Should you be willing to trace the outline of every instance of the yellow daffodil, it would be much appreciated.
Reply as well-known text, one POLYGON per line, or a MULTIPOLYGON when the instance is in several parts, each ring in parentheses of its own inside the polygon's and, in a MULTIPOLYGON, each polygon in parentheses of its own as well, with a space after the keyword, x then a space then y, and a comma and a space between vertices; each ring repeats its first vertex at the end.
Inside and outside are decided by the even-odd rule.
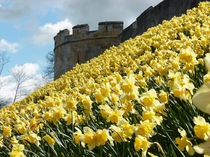
POLYGON ((84 107, 84 108, 89 109, 91 107, 92 103, 92 101, 89 96, 83 95, 83 98, 82 103, 84 107))
POLYGON ((105 144, 108 139, 110 143, 113 147, 113 138, 109 135, 109 131, 105 129, 101 130, 102 129, 98 129, 96 132, 95 136, 96 142, 96 146, 101 146, 105 145, 105 144))
POLYGON ((142 94, 141 98, 140 99, 140 100, 144 106, 148 107, 152 107, 153 106, 155 102, 155 98, 157 98, 157 94, 155 90, 153 89, 152 89, 147 92, 142 94))
POLYGON ((5 126, 3 127, 3 131, 2 135, 5 137, 10 137, 12 132, 11 128, 7 126, 5 126))
POLYGON ((112 111, 111 107, 107 105, 101 105, 97 107, 100 109, 101 116, 106 119, 108 119, 109 116, 111 111, 112 111))
POLYGON ((78 116, 77 118, 78 115, 76 111, 72 111, 74 112, 69 113, 66 118, 67 124, 67 125, 74 124, 78 122, 78 116))
MULTIPOLYGON (((210 79, 209 72, 208 73, 208 74, 204 76, 204 81, 205 83, 201 86, 193 97, 192 99, 193 103, 197 108, 206 113, 210 114, 210 96, 209 98, 210 90, 210 79)), ((209 71, 210 71, 210 53, 208 53, 204 59, 206 68, 209 71)))
POLYGON ((21 144, 14 144, 12 150, 12 152, 10 152, 10 157, 26 157, 22 151, 26 148, 23 147, 25 146, 21 144))
POLYGON ((167 93, 162 90, 161 90, 159 95, 160 99, 163 103, 167 103, 168 101, 168 97, 167 93))
POLYGON ((56 142, 51 136, 47 134, 48 135, 46 135, 42 138, 50 145, 54 145, 56 142))
POLYGON ((134 147, 136 151, 139 151, 141 148, 142 152, 142 157, 146 157, 147 151, 151 144, 150 143, 145 137, 138 135, 139 136, 135 137, 134 147))
POLYGON ((115 142, 121 143, 122 142, 127 141, 125 131, 124 133, 123 129, 114 125, 111 125, 110 129, 112 130, 112 136, 115 142))
POLYGON ((130 74, 127 79, 123 80, 122 84, 121 82, 122 86, 121 84, 122 91, 126 93, 130 93, 138 89, 137 88, 135 85, 135 78, 133 74, 130 74))
POLYGON ((10 154, 10 157, 26 157, 23 152, 12 151, 10 154))
POLYGON ((18 141, 14 135, 11 139, 11 144, 18 144, 18 141))
POLYGON ((196 136, 201 139, 207 140, 210 136, 210 124, 207 122, 206 122, 204 118, 200 116, 196 117, 194 117, 194 120, 193 120, 196 125, 194 127, 194 131, 196 136))
POLYGON ((185 130, 182 130, 178 129, 179 132, 181 136, 181 140, 180 138, 176 138, 175 140, 178 145, 178 149, 179 147, 180 151, 184 151, 186 149, 187 152, 191 155, 195 154, 194 153, 194 150, 192 146, 192 144, 188 138, 187 139, 187 134, 185 130))
POLYGON ((103 97, 108 97, 110 93, 110 85, 108 84, 104 85, 100 90, 100 91, 103 97))
POLYGON ((186 49, 181 49, 180 54, 179 52, 179 57, 181 61, 188 64, 191 63, 197 63, 196 56, 197 56, 195 52, 193 51, 191 47, 187 47, 186 49))
POLYGON ((204 84, 201 86, 193 97, 192 99, 193 103, 197 108, 206 113, 210 114, 210 96, 209 98, 210 92, 210 82, 205 84, 204 84))
POLYGON ((77 128, 75 128, 77 131, 73 133, 73 137, 76 144, 79 144, 80 140, 81 142, 84 137, 82 136, 84 136, 79 128, 75 127, 77 128))
POLYGON ((122 117, 122 116, 124 113, 124 112, 121 108, 121 110, 114 109, 112 110, 111 110, 110 114, 107 120, 107 121, 111 121, 112 123, 116 123, 120 121, 122 117))
POLYGON ((95 134, 96 134, 92 129, 88 127, 84 127, 83 129, 84 133, 84 143, 88 145, 89 150, 91 150, 95 148, 96 146, 96 138, 95 134))
MULTIPOLYGON (((61 134, 67 127, 67 130, 77 130, 73 133, 73 137, 76 144, 80 144, 84 147, 88 146, 89 149, 95 153, 94 147, 101 146, 102 152, 106 151, 103 146, 108 142, 114 147, 114 141, 119 143, 124 142, 130 142, 133 136, 135 136, 134 146, 135 151, 141 151, 143 157, 148 155, 155 156, 151 153, 146 154, 150 146, 151 137, 156 134, 154 128, 163 121, 163 114, 167 122, 167 116, 165 110, 170 110, 171 97, 175 97, 179 99, 193 104, 205 113, 210 114, 210 101, 209 97, 210 93, 210 61, 209 46, 209 2, 200 3, 198 8, 187 11, 187 15, 173 18, 169 21, 164 20, 161 24, 151 28, 140 36, 128 40, 118 46, 113 46, 109 49, 99 56, 81 65, 77 64, 73 69, 67 72, 58 79, 35 91, 24 99, 0 110, 0 130, 1 134, 0 139, 0 149, 6 147, 10 149, 10 157, 25 157, 24 152, 30 153, 30 144, 42 145, 41 139, 45 141, 51 146, 55 145, 57 139, 55 135, 57 126, 61 134), (197 80, 191 80, 196 76, 197 78, 197 72, 203 76, 204 84, 193 96, 197 80), (43 135, 42 132, 46 132, 51 125, 55 133, 43 135), (204 75, 202 67, 204 63, 208 73, 204 75), (24 145, 27 145, 28 150, 24 150, 24 145), (102 127, 110 127, 109 130, 102 127), (100 121, 101 115, 104 119, 100 121), (12 148, 6 144, 11 144, 12 148)), ((203 118, 199 116, 194 118, 194 131, 196 137, 205 142, 198 145, 194 146, 195 152, 209 156, 210 124, 203 118)), ((185 150, 191 155, 193 154, 192 145, 184 130, 179 130, 181 137, 175 139, 181 152, 185 150)))
POLYGON ((52 118, 53 122, 57 122, 59 119, 64 118, 66 114, 66 110, 62 107, 55 107, 57 108, 53 108, 52 113, 52 118))
POLYGON ((24 140, 33 144, 37 144, 35 145, 39 146, 39 142, 41 139, 37 134, 33 132, 28 132, 30 133, 21 136, 23 140, 24 140))
POLYGON ((135 130, 135 126, 130 124, 129 122, 122 118, 117 124, 117 126, 123 129, 122 131, 124 132, 124 138, 128 139, 126 138, 132 138, 132 136, 135 130))
POLYGON ((210 72, 210 53, 206 53, 206 55, 204 59, 206 69, 210 72))
POLYGON ((96 102, 100 103, 104 103, 105 102, 105 98, 101 93, 100 91, 97 91, 94 96, 95 96, 96 102))
POLYGON ((136 124, 136 135, 140 135, 149 138, 147 137, 152 137, 154 134, 154 130, 153 132, 154 126, 154 124, 149 122, 150 121, 146 120, 140 123, 141 124, 136 124))
POLYGON ((66 104, 68 109, 76 110, 77 106, 76 108, 77 101, 74 99, 70 99, 72 98, 68 99, 67 98, 66 104))

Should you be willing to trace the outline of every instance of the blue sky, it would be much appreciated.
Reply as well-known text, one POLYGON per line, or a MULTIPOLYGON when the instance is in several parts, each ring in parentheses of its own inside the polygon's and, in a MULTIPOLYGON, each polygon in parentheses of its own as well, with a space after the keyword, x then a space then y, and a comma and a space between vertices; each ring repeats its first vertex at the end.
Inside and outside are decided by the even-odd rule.
POLYGON ((8 93, 15 88, 9 85, 12 84, 11 72, 18 67, 25 68, 26 65, 32 69, 26 69, 32 72, 34 80, 30 82, 40 79, 46 64, 46 56, 48 52, 53 51, 54 45, 53 37, 59 32, 57 31, 67 28, 71 31, 71 27, 78 24, 82 24, 86 23, 89 24, 91 30, 97 29, 98 22, 105 21, 114 21, 112 20, 124 21, 124 28, 130 24, 146 9, 150 6, 154 6, 162 0, 131 0, 133 1, 127 0, 0 0, 0 53, 4 51, 9 60, 9 61, 0 77, 0 81, 4 79, 4 83, 11 89, 0 88, 0 95, 8 95, 8 93))

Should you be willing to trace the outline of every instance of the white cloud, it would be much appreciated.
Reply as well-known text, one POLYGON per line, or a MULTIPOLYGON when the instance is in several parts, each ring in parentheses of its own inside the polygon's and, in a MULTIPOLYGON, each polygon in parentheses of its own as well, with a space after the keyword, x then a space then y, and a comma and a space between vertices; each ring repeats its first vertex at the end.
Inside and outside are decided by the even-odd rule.
POLYGON ((53 42, 53 38, 59 31, 60 30, 67 29, 65 28, 70 29, 71 29, 72 25, 70 21, 68 20, 70 19, 65 19, 65 20, 58 22, 54 24, 52 23, 48 23, 40 27, 39 28, 39 29, 35 34, 33 37, 33 39, 34 43, 39 44, 46 44, 50 42, 53 42))
POLYGON ((63 12, 64 16, 70 19, 72 23, 80 24, 85 23, 89 24, 91 28, 97 28, 97 23, 103 21, 124 21, 124 26, 126 27, 131 24, 130 21, 134 22, 137 17, 145 10, 150 6, 154 6, 161 2, 163 0, 131 0, 133 1, 125 0, 94 0, 64 0, 63 8, 63 12))
POLYGON ((39 66, 38 64, 26 63, 25 64, 21 66, 19 65, 17 65, 11 69, 11 74, 7 76, 4 76, 0 77, 0 83, 2 83, 0 86, 0 99, 3 98, 9 101, 9 103, 12 103, 13 99, 14 99, 15 91, 17 85, 12 75, 13 74, 18 71, 20 71, 22 70, 26 76, 29 76, 27 80, 23 81, 25 82, 21 84, 20 93, 22 96, 18 97, 18 100, 22 99, 29 94, 39 87, 43 86, 46 82, 45 82, 40 74, 38 74, 39 66))
POLYGON ((0 21, 6 21, 10 20, 11 21, 18 20, 30 14, 38 14, 49 11, 49 9, 61 9, 63 3, 61 2, 65 0, 62 0, 23 0, 0 0, 1 5, 0 10, 0 21))
MULTIPOLYGON (((163 0, 152 0, 148 1, 142 0, 132 0, 132 2, 125 0, 114 0, 116 1, 110 0, 103 1, 95 0, 60 0, 59 3, 55 0, 49 1, 51 0, 40 1, 42 0, 37 0, 39 4, 39 12, 36 11, 36 15, 46 16, 48 12, 53 10, 57 17, 58 18, 66 19, 55 23, 47 23, 39 27, 37 31, 34 31, 34 27, 30 25, 29 29, 33 28, 34 35, 33 35, 32 39, 35 44, 41 44, 43 45, 49 43, 53 43, 53 38, 56 34, 60 30, 67 28, 70 30, 72 25, 88 23, 91 30, 96 29, 98 27, 97 23, 103 21, 124 21, 124 28, 134 22, 139 15, 150 6, 154 6, 163 0), (44 9, 46 14, 40 14, 44 9)), ((33 3, 33 8, 32 13, 34 9, 38 7, 34 4, 32 0, 28 0, 27 2, 30 7, 33 3)))
POLYGON ((32 76, 36 74, 37 73, 39 69, 39 65, 38 64, 26 63, 25 64, 21 66, 22 65, 17 65, 11 69, 11 73, 13 74, 17 72, 21 72, 20 71, 24 73, 24 74, 28 76, 32 76))
POLYGON ((91 29, 97 29, 97 23, 103 21, 124 21, 124 28, 131 24, 142 12, 150 6, 154 6, 163 0, 151 0, 147 1, 143 0, 132 0, 132 2, 125 0, 107 0, 103 1, 97 0, 38 0, 0 0, 0 4, 2 4, 2 7, 0 7, 0 21, 15 21, 14 25, 20 29, 25 27, 25 29, 30 31, 33 35, 32 34, 32 39, 34 43, 43 45, 49 43, 53 43, 53 38, 60 29, 68 28, 71 29, 72 25, 88 23, 91 29), (39 23, 40 18, 42 19, 51 16, 55 16, 54 20, 55 19, 66 19, 56 23, 51 23, 48 20, 45 25, 40 26, 39 23), (22 20, 25 16, 28 21, 22 20))
POLYGON ((30 4, 28 3, 24 3, 25 0, 11 0, 7 1, 3 1, 1 2, 7 4, 5 6, 3 5, 5 4, 1 5, 0 10, 0 20, 8 21, 9 20, 15 20, 19 19, 23 17, 29 13, 31 9, 31 6, 27 4, 30 4))
POLYGON ((131 23, 128 23, 128 18, 132 18, 134 20, 142 12, 150 6, 154 6, 163 0, 132 0, 132 2, 127 0, 106 0, 102 1, 98 0, 44 0, 3 0, 3 2, 9 1, 5 7, 4 3, 0 9, 0 20, 17 20, 29 15, 31 18, 31 15, 40 16, 47 15, 48 12, 53 11, 57 11, 55 15, 64 18, 68 18, 75 24, 88 23, 92 27, 96 27, 97 22, 108 20, 123 20, 126 26, 131 23))
POLYGON ((6 39, 1 39, 0 42, 0 51, 3 52, 7 52, 16 53, 17 51, 18 45, 19 47, 18 43, 11 43, 5 40, 6 39))

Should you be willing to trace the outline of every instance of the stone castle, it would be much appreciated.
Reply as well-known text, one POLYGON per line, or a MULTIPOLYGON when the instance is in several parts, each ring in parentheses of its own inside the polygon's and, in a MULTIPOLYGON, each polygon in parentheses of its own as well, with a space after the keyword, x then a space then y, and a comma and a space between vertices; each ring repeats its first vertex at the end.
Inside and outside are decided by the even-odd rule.
POLYGON ((89 24, 77 25, 72 28, 73 32, 71 35, 67 29, 60 31, 54 38, 55 42, 54 55, 54 79, 58 78, 67 71, 68 71, 74 67, 76 63, 80 64, 85 62, 90 59, 99 55, 106 49, 113 45, 117 45, 122 42, 130 38, 134 38, 136 35, 140 35, 144 32, 149 28, 162 23, 163 20, 169 20, 173 17, 186 13, 186 10, 197 7, 199 2, 209 0, 164 0, 154 7, 150 7, 141 14, 136 19, 131 25, 124 29, 123 28, 123 22, 119 21, 105 22, 100 22, 98 25, 98 30, 94 31, 89 31, 89 24))
POLYGON ((54 37, 55 43, 54 56, 55 54, 54 69, 54 79, 60 78, 58 77, 74 67, 76 63, 80 64, 85 62, 90 59, 97 56, 103 52, 106 49, 113 45, 117 45, 117 38, 123 29, 123 22, 119 21, 108 21, 106 22, 100 22, 98 25, 98 30, 93 31, 89 31, 89 27, 88 24, 77 25, 72 28, 73 33, 70 36, 69 30, 66 29, 61 31, 54 37))

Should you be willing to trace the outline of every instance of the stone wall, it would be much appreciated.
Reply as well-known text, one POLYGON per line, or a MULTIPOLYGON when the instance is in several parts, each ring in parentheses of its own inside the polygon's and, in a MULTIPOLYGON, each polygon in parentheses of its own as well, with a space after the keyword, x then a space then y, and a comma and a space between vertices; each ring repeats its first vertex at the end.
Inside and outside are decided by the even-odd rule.
POLYGON ((134 38, 136 35, 140 35, 144 32, 149 28, 162 23, 163 20, 169 20, 175 16, 180 16, 186 13, 187 10, 198 6, 198 3, 202 1, 209 1, 207 0, 164 0, 154 7, 150 7, 144 11, 141 15, 137 17, 135 21, 129 26, 123 30, 123 22, 103 22, 99 23, 99 27, 97 31, 89 31, 89 27, 87 24, 74 26, 72 35, 70 35, 69 30, 64 30, 59 32, 55 37, 55 47, 54 52, 55 56, 54 73, 54 79, 58 78, 67 71, 71 69, 78 63, 80 64, 85 62, 90 59, 97 56, 102 53, 106 49, 113 45, 117 45, 126 40, 130 38, 134 38))
POLYGON ((155 26, 162 23, 163 20, 170 20, 172 17, 177 16, 181 16, 181 15, 186 13, 187 10, 198 6, 198 3, 204 1, 209 1, 207 0, 164 0, 154 7, 151 6, 147 9, 139 16, 136 19, 133 23, 122 31, 118 38, 118 43, 124 42, 124 41, 130 39, 128 38, 133 38, 137 35, 141 35, 143 32, 147 31, 148 28, 155 26))
POLYGON ((54 53, 55 57, 54 68, 54 79, 58 78, 67 71, 68 71, 73 68, 76 64, 77 63, 81 64, 92 58, 96 57, 102 53, 104 52, 104 50, 114 45, 117 45, 117 38, 120 33, 123 29, 123 22, 113 21, 111 22, 100 22, 98 26, 98 30, 94 31, 89 31, 89 27, 87 24, 77 25, 72 28, 73 30, 73 34, 69 34, 69 30, 66 29, 61 31, 54 37, 55 43, 54 53))

